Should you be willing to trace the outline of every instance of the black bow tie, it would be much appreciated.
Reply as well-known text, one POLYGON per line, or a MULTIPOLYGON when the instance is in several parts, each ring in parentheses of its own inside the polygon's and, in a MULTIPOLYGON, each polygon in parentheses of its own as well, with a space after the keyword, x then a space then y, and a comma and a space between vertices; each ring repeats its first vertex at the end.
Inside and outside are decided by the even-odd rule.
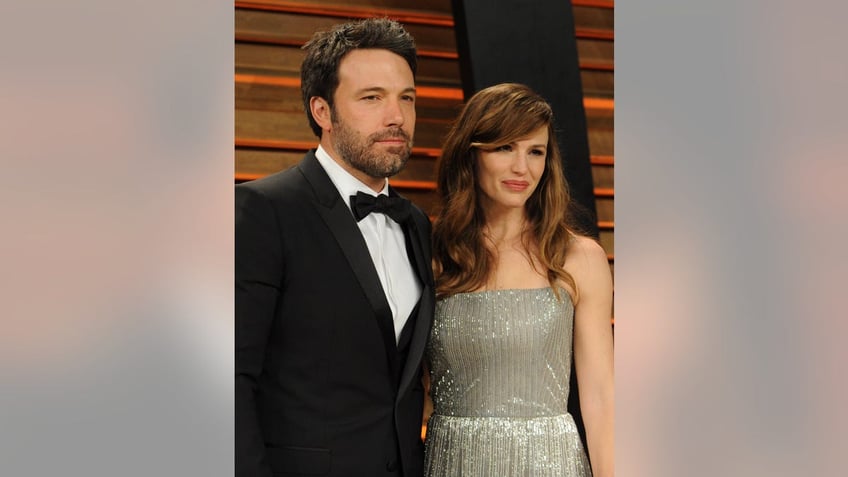
POLYGON ((411 204, 409 200, 401 197, 392 197, 381 194, 376 197, 366 193, 358 192, 355 196, 350 196, 350 200, 351 208, 357 221, 361 221, 365 217, 372 212, 377 212, 386 214, 396 222, 401 224, 409 218, 411 204))

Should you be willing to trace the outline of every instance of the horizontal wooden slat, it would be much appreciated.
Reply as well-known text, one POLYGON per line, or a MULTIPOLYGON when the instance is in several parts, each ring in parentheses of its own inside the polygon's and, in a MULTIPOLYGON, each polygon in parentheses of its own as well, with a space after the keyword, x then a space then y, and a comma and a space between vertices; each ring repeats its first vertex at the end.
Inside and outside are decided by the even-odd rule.
POLYGON ((594 65, 589 69, 614 69, 614 42, 610 41, 601 40, 577 39, 578 58, 581 68, 587 65, 594 65))
MULTIPOLYGON (((600 99, 604 99, 611 100, 612 102, 604 105, 604 108, 585 108, 585 114, 588 129, 607 129, 612 130, 614 127, 614 102, 613 98, 597 98, 600 99)), ((593 98, 589 96, 584 95, 584 98, 593 98)))
POLYGON ((602 247, 609 257, 614 255, 614 232, 611 230, 599 230, 599 241, 602 247))
MULTIPOLYGON (((293 45, 299 47, 311 39, 315 32, 329 30, 339 23, 350 20, 349 16, 323 16, 307 15, 282 11, 261 11, 236 7, 234 21, 236 40, 241 36, 247 36, 256 41, 260 39, 270 43, 293 45)), ((445 52, 456 53, 455 36, 451 26, 408 23, 402 22, 407 31, 413 36, 420 54, 428 52, 445 52)))
POLYGON ((614 169, 613 167, 598 165, 592 165, 591 168, 592 171, 593 185, 596 189, 612 189, 614 186, 614 169))
POLYGON ((614 134, 612 130, 594 129, 588 130, 589 150, 590 155, 597 156, 614 156, 614 134))
MULTIPOLYGON (((300 78, 300 67, 305 54, 299 47, 274 45, 259 43, 235 42, 235 69, 236 73, 272 76, 286 76, 300 78)), ((459 65, 456 60, 433 57, 419 57, 416 81, 419 85, 447 86, 457 88, 461 88, 459 65)))
POLYGON ((450 13, 431 11, 416 10, 383 4, 379 5, 366 3, 358 4, 341 4, 330 2, 312 2, 277 0, 236 0, 234 5, 238 8, 294 13, 306 15, 325 16, 354 19, 362 19, 380 16, 391 18, 405 24, 415 24, 448 27, 453 28, 453 18, 450 13))
POLYGON ((595 70, 583 69, 580 71, 581 77, 581 81, 584 95, 592 97, 614 98, 614 71, 595 70))
POLYGON ((614 201, 612 197, 596 196, 595 202, 597 214, 597 220, 605 222, 614 222, 614 201))
POLYGON ((573 4, 573 11, 575 27, 582 28, 614 31, 614 10, 612 9, 584 6, 573 4))

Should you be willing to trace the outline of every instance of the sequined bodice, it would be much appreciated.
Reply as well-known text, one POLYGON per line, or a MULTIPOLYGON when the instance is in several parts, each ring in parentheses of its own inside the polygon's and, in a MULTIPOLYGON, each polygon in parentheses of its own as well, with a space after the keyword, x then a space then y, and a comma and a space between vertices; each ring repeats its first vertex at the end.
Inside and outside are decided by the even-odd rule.
POLYGON ((561 289, 559 300, 550 288, 487 291, 457 294, 438 302, 427 351, 431 370, 431 393, 434 404, 434 413, 446 416, 491 417, 533 417, 567 414, 574 309, 568 293, 561 289))

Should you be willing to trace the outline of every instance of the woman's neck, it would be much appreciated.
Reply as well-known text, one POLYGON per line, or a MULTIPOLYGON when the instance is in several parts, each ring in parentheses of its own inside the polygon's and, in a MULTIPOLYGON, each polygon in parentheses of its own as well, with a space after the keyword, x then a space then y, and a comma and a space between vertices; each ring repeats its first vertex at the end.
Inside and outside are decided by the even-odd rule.
POLYGON ((483 235, 496 249, 509 248, 522 244, 526 242, 528 232, 530 232, 530 225, 526 218, 523 210, 517 212, 487 216, 486 223, 483 228, 483 235))

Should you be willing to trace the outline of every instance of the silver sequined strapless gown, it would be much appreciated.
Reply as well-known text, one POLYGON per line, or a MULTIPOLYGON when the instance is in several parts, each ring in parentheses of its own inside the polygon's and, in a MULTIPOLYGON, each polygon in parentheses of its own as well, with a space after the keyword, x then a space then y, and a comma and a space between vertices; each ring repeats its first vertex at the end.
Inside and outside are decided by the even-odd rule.
POLYGON ((425 477, 491 476, 498 477, 527 476, 591 476, 591 471, 573 419, 567 411, 572 352, 573 306, 566 291, 560 290, 562 301, 558 301, 551 288, 488 291, 456 294, 437 303, 434 323, 427 349, 431 375, 431 394, 435 408, 428 423, 425 445, 425 477))

